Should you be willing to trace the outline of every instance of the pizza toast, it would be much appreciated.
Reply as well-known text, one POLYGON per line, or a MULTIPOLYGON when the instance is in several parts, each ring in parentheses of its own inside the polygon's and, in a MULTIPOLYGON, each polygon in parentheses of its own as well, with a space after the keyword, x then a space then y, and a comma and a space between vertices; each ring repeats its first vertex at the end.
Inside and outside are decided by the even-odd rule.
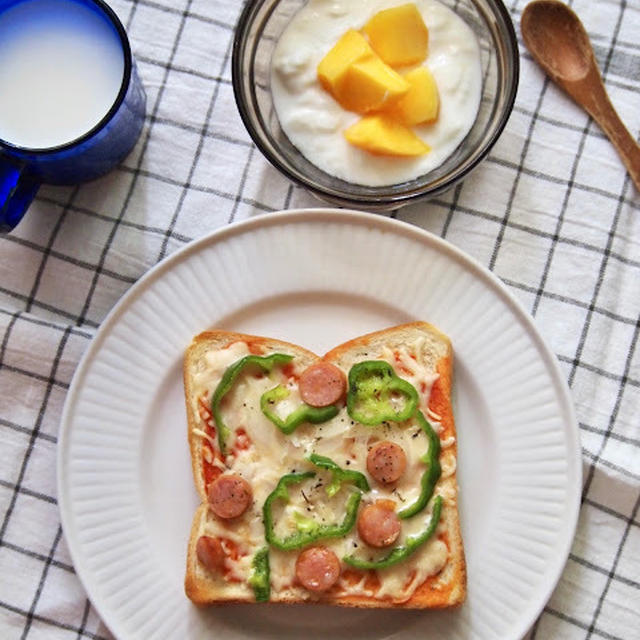
POLYGON ((292 603, 316 602, 354 607, 439 608, 461 605, 466 595, 466 568, 458 515, 456 467, 457 442, 451 402, 452 352, 449 339, 432 325, 417 321, 359 337, 336 347, 321 357, 301 347, 283 341, 223 331, 211 331, 196 336, 185 354, 184 374, 189 440, 194 480, 202 503, 195 514, 188 546, 185 592, 196 605, 262 601, 292 603))

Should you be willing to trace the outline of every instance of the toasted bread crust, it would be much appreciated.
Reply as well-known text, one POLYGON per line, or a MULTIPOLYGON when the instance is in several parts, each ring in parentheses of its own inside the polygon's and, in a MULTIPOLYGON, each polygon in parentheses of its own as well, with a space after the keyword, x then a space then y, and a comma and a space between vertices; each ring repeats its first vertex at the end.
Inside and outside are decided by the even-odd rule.
MULTIPOLYGON (((224 594, 200 564, 194 549, 208 518, 213 518, 208 508, 202 463, 202 438, 196 438, 193 434, 196 418, 191 401, 193 390, 191 378, 198 362, 207 351, 223 349, 236 342, 246 342, 252 353, 263 354, 285 352, 303 360, 306 366, 321 359, 339 366, 346 372, 358 361, 378 358, 383 346, 392 348, 409 343, 418 336, 424 339, 431 366, 439 375, 431 390, 428 407, 441 425, 440 439, 456 438, 456 432, 451 403, 452 371, 453 355, 449 339, 436 328, 425 322, 414 322, 375 332, 356 338, 334 348, 322 358, 299 346, 278 340, 224 331, 209 331, 196 336, 187 350, 184 365, 185 396, 187 401, 188 434, 195 484, 202 503, 194 515, 188 547, 185 583, 185 592, 193 602, 200 605, 219 604, 234 602, 254 602, 252 597, 230 597, 224 594)), ((362 608, 442 608, 461 605, 466 595, 466 566, 457 508, 457 484, 455 470, 450 476, 441 480, 437 486, 448 486, 454 502, 443 508, 439 527, 440 537, 447 545, 449 553, 447 563, 441 572, 426 579, 405 602, 399 603, 366 595, 339 595, 335 589, 319 597, 307 600, 281 596, 272 597, 271 601, 292 604, 319 603, 362 608)), ((455 442, 447 449, 457 460, 457 448, 455 442)), ((376 572, 369 572, 373 581, 376 572)))

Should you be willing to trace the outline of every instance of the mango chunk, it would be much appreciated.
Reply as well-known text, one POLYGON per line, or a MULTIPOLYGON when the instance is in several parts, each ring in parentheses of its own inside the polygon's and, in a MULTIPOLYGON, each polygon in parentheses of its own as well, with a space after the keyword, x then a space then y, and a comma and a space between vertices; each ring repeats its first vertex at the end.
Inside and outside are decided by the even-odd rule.
POLYGON ((423 62, 427 55, 429 35, 428 30, 419 11, 413 2, 377 12, 362 29, 368 37, 371 46, 384 62, 392 66, 402 66, 423 62))
POLYGON ((338 41, 321 60, 317 68, 317 77, 323 88, 331 94, 335 95, 336 88, 343 78, 348 68, 354 63, 362 59, 374 57, 374 53, 367 41, 361 33, 349 28, 338 41))
POLYGON ((408 92, 410 88, 409 82, 375 56, 350 65, 346 71, 343 78, 336 86, 334 96, 341 106, 348 110, 363 114, 381 109, 385 105, 392 102, 408 92))
POLYGON ((319 63, 317 72, 320 83, 336 100, 345 109, 363 114, 376 110, 407 92, 410 86, 406 80, 382 61, 373 51, 361 33, 349 29, 319 63))
POLYGON ((410 84, 409 90, 396 101, 384 109, 385 114, 403 124, 410 126, 426 123, 432 123, 436 121, 439 113, 439 93, 435 80, 428 67, 419 67, 404 75, 404 79, 410 84))
POLYGON ((377 114, 364 117, 350 127, 345 130, 344 135, 348 142, 353 145, 374 154, 382 155, 408 157, 423 155, 432 149, 425 143, 409 128, 383 115, 377 114))

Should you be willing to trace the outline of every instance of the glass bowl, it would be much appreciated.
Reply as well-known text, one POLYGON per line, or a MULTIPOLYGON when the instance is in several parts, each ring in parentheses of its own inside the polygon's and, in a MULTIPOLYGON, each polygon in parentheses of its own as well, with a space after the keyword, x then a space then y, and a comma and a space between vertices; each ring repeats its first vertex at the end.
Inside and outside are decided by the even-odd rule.
POLYGON ((502 132, 512 110, 519 78, 519 61, 517 40, 510 16, 501 0, 439 0, 464 19, 474 32, 480 46, 483 86, 479 111, 472 129, 453 153, 437 168, 417 178, 391 186, 371 187, 350 183, 330 175, 309 162, 289 140, 280 127, 271 96, 271 60, 277 41, 294 14, 306 4, 306 0, 257 0, 247 2, 237 24, 232 57, 232 77, 235 99, 242 119, 252 139, 267 159, 283 174, 321 199, 335 205, 375 211, 392 210, 417 201, 433 197, 450 188, 467 175, 486 155, 502 132))

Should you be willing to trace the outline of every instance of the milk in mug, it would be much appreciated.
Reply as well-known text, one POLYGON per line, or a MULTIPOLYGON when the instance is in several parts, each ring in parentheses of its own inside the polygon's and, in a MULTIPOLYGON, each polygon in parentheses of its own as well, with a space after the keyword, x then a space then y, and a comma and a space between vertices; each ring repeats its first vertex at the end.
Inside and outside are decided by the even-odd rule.
POLYGON ((124 56, 119 35, 105 17, 88 7, 70 0, 26 0, 0 13, 0 140, 15 146, 40 149, 54 147, 71 142, 94 128, 110 110, 119 94, 124 74, 124 56))

